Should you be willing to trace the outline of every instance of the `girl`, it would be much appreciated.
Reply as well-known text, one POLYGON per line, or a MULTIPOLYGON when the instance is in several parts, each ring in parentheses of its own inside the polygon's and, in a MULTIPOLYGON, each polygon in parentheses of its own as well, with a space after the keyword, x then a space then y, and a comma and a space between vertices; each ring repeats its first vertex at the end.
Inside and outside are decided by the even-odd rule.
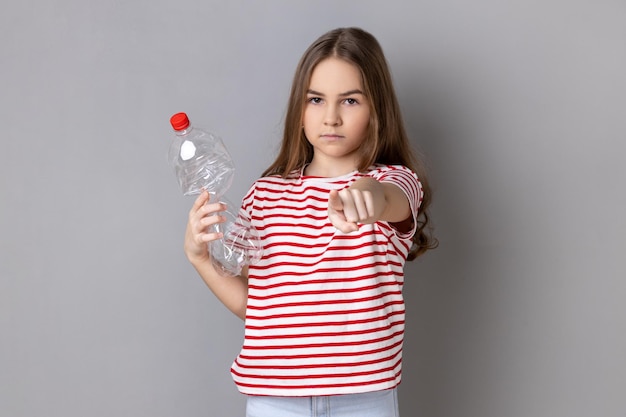
POLYGON ((226 209, 221 203, 210 203, 208 193, 201 193, 190 210, 184 249, 189 260, 218 299, 245 322, 245 341, 230 371, 239 390, 248 395, 247 412, 249 417, 317 416, 398 416, 396 388, 401 378, 401 362, 405 312, 402 292, 404 264, 437 245, 429 233, 427 210, 431 196, 421 166, 416 164, 406 135, 387 63, 380 45, 372 35, 358 28, 340 28, 324 34, 306 50, 296 69, 287 110, 283 140, 277 159, 252 186, 243 200, 240 215, 250 220, 260 234, 264 251, 261 261, 246 268, 240 277, 223 276, 213 267, 206 244, 222 235, 207 232, 207 227, 225 219, 215 213, 226 209))

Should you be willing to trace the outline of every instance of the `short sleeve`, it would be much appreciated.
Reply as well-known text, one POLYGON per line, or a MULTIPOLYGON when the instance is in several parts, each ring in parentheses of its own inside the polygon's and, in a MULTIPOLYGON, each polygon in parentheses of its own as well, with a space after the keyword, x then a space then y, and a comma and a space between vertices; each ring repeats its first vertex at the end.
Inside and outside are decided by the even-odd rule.
POLYGON ((371 176, 381 182, 387 183, 391 183, 399 187, 404 193, 408 199, 413 218, 413 227, 411 231, 402 233, 398 232, 399 237, 408 239, 412 238, 416 230, 417 224, 417 218, 423 198, 423 190, 422 185, 416 173, 404 166, 400 165, 388 165, 379 167, 372 172, 371 176))

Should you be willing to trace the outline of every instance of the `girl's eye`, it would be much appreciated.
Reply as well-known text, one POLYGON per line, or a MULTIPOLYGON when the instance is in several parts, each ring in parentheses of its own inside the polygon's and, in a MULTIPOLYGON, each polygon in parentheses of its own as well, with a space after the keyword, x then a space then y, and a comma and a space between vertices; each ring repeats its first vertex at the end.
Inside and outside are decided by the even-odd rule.
POLYGON ((320 104, 322 101, 323 100, 319 97, 311 97, 306 100, 310 103, 315 104, 320 104))
POLYGON ((348 98, 345 100, 346 104, 350 105, 354 105, 359 103, 358 102, 356 99, 352 98, 348 98))

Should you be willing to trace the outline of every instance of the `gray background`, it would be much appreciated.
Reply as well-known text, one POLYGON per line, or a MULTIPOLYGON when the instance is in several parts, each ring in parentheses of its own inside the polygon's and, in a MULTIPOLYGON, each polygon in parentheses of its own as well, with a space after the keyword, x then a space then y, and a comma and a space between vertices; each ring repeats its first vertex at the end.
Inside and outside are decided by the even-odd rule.
POLYGON ((116 1, 27 1, 4 3, 0 17, 0 156, 0 416, 5 417, 242 416, 245 403, 229 377, 229 367, 242 341, 242 324, 215 300, 184 258, 181 242, 191 199, 181 196, 165 158, 171 134, 168 119, 173 112, 186 111, 195 123, 223 136, 239 170, 227 197, 236 202, 275 155, 291 78, 300 54, 319 34, 338 26, 359 25, 377 35, 387 54, 411 136, 428 158, 436 194, 432 213, 442 246, 406 268, 408 317, 401 409, 404 416, 455 417, 623 417, 626 413, 626 298, 624 156, 626 149, 626 4, 621 0, 573 1, 558 0, 394 1, 116 1))

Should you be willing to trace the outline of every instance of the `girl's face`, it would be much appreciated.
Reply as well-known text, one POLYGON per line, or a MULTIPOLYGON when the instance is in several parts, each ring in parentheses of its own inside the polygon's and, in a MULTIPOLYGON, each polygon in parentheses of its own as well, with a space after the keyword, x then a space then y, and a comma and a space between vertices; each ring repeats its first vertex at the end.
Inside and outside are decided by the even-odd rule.
POLYGON ((369 103, 365 96, 360 73, 356 66, 338 58, 331 57, 320 62, 313 70, 304 108, 303 123, 305 136, 314 149, 313 159, 306 170, 308 175, 335 177, 354 171, 359 163, 357 150, 367 136, 370 116, 369 103))

